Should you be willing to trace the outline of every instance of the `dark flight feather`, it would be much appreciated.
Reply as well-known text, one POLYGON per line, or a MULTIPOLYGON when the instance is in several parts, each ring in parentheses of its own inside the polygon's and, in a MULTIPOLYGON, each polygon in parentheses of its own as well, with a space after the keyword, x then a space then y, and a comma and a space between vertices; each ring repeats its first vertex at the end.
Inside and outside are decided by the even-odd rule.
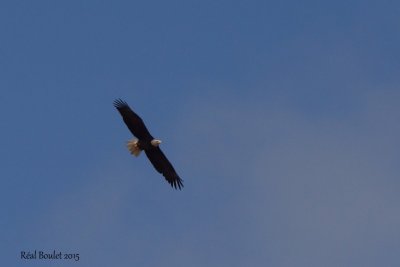
MULTIPOLYGON (((152 164, 157 171, 162 174, 169 184, 176 189, 180 189, 183 188, 183 180, 179 177, 174 168, 165 155, 159 147, 153 147, 150 149, 144 149, 145 153, 152 164)), ((120 99, 114 100, 114 105, 120 113, 125 123, 134 136, 138 138, 140 141, 149 142, 154 139, 146 127, 143 121, 128 105, 128 104, 120 99)))
POLYGON ((149 132, 145 125, 143 121, 128 105, 128 104, 120 99, 118 99, 114 101, 114 105, 120 113, 125 123, 134 136, 138 138, 140 140, 146 141, 150 141, 154 139, 149 132))
POLYGON ((148 158, 156 170, 163 175, 170 185, 174 187, 176 190, 176 188, 181 189, 182 186, 183 188, 183 184, 181 179, 176 172, 172 165, 159 147, 156 148, 151 150, 145 150, 145 152, 148 158))

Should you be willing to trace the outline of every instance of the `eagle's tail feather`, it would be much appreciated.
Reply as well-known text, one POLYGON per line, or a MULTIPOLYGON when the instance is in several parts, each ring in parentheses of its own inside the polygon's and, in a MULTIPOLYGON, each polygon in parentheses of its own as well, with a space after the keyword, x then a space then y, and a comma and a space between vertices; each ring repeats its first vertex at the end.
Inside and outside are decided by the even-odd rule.
POLYGON ((138 146, 138 141, 137 139, 133 139, 129 141, 128 140, 127 145, 128 149, 132 155, 137 156, 135 157, 139 156, 139 155, 141 151, 139 147, 138 146))

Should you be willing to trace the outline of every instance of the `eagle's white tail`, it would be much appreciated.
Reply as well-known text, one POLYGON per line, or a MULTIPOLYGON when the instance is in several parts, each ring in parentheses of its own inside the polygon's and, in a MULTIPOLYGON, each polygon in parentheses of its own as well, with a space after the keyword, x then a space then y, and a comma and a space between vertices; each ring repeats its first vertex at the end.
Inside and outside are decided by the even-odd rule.
POLYGON ((127 145, 128 149, 132 155, 137 156, 135 157, 139 156, 139 155, 141 151, 139 147, 138 146, 138 140, 136 139, 132 139, 127 142, 127 145))

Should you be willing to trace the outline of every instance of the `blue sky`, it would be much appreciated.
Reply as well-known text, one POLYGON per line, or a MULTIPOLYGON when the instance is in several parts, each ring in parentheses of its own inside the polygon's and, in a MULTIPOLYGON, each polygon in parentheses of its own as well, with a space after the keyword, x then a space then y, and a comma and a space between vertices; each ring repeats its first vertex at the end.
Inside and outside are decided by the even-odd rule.
POLYGON ((0 245, 1 265, 8 266, 361 266, 398 266, 400 250, 399 172, 400 63, 399 3, 392 1, 340 1, 73 1, 1 1, 0 6, 0 64, 1 178, 0 205, 3 215, 0 221, 2 241, 0 245), (115 98, 122 98, 143 117, 153 135, 163 140, 162 148, 186 183, 183 191, 174 191, 152 167, 145 157, 132 158, 124 144, 132 136, 111 104, 115 98), (51 250, 67 253, 80 253, 80 263, 65 261, 24 261, 18 258, 21 250, 51 250))

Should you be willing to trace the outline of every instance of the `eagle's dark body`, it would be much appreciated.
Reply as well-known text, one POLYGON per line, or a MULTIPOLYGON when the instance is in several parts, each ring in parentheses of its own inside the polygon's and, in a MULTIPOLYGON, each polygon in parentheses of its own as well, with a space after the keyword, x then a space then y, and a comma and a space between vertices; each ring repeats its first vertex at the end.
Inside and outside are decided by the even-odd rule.
POLYGON ((140 150, 144 150, 145 151, 155 149, 155 147, 151 144, 152 143, 148 141, 144 141, 138 140, 137 145, 137 146, 140 150))
POLYGON ((146 155, 156 170, 163 175, 170 185, 175 188, 181 189, 183 186, 182 179, 178 175, 172 165, 158 146, 161 142, 160 140, 154 139, 152 135, 150 134, 143 121, 128 105, 128 104, 120 99, 114 101, 114 105, 120 113, 125 123, 134 136, 138 138, 138 140, 133 140, 128 142, 128 148, 135 157, 139 155, 140 151, 144 151, 146 155))

